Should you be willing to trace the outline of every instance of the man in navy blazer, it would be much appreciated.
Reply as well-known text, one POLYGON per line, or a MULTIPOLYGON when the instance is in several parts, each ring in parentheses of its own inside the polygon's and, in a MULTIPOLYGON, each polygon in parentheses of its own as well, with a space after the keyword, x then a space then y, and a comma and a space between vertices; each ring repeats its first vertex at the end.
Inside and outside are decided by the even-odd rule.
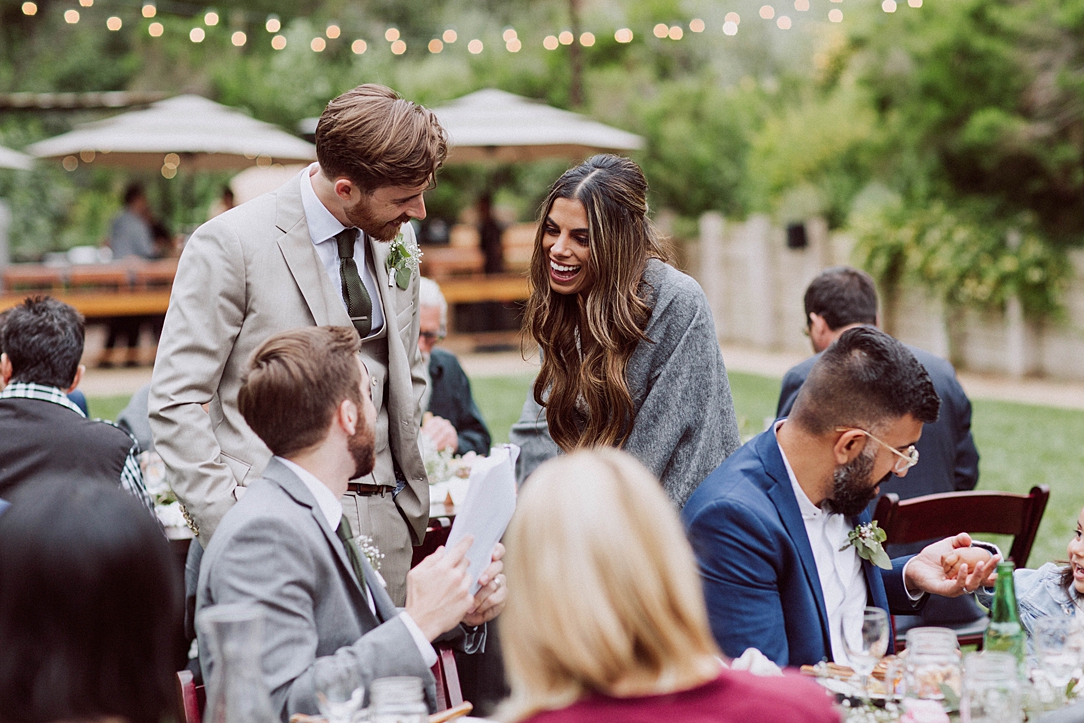
POLYGON ((792 415, 743 446, 710 475, 690 498, 682 515, 701 570, 710 621, 715 638, 728 656, 736 657, 753 646, 781 666, 811 664, 827 659, 846 663, 841 627, 869 604, 897 613, 912 613, 922 607, 927 592, 953 597, 974 590, 993 574, 995 563, 960 570, 955 579, 945 578, 940 558, 954 548, 971 545, 966 533, 934 543, 913 556, 892 560, 890 569, 878 569, 860 556, 847 535, 858 524, 870 522, 866 507, 877 494, 879 485, 894 474, 902 477, 919 460, 914 448, 924 425, 937 419, 939 401, 926 370, 901 343, 873 327, 859 327, 846 332, 817 361, 797 398, 792 415))

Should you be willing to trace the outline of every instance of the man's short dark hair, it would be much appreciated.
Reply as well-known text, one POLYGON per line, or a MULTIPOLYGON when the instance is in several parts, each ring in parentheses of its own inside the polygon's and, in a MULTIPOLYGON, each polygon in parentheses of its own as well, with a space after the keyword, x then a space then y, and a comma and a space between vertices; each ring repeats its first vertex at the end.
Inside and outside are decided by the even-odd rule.
POLYGON ((126 188, 124 194, 124 203, 126 206, 133 202, 136 198, 145 198, 145 192, 142 184, 136 183, 131 183, 126 188))
POLYGON ((346 398, 361 404, 361 371, 358 365, 359 338, 354 328, 329 326, 300 328, 273 335, 254 352, 238 395, 238 408, 248 425, 275 455, 288 456, 324 441, 337 406, 346 398))
POLYGON ((7 355, 13 370, 12 382, 33 383, 67 389, 74 380, 84 348, 85 333, 83 316, 71 306, 47 296, 35 296, 26 298, 23 303, 10 309, 5 315, 0 330, 0 349, 7 355))
POLYGON ((837 341, 827 348, 812 369, 795 402, 790 418, 812 434, 825 434, 837 427, 858 427, 874 433, 882 424, 910 415, 926 425, 937 421, 941 401, 926 370, 903 344, 889 335, 871 326, 860 326, 844 332, 837 341))
POLYGON ((848 266, 836 266, 824 270, 810 284, 805 293, 804 302, 807 326, 811 312, 821 316, 833 332, 852 323, 876 325, 878 300, 876 288, 873 279, 863 271, 848 266))

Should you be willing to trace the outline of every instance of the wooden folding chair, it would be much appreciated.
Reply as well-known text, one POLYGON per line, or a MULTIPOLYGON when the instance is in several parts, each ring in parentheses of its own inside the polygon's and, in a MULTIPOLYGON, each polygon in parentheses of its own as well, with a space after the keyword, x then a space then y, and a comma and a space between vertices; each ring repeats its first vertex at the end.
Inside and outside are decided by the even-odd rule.
MULTIPOLYGON (((960 532, 1012 535, 1013 541, 1007 557, 1019 567, 1025 567, 1049 498, 1049 486, 1037 485, 1026 495, 1003 492, 970 491, 928 495, 900 501, 897 494, 889 493, 880 498, 873 517, 886 533, 888 544, 904 544, 952 536, 960 532)), ((978 622, 955 626, 960 644, 982 646, 982 631, 986 627, 984 618, 978 622)), ((897 638, 897 651, 902 650, 904 641, 897 638)))
POLYGON ((192 672, 188 670, 180 670, 175 675, 175 684, 177 708, 177 723, 201 723, 201 711, 205 703, 205 687, 195 685, 192 672))

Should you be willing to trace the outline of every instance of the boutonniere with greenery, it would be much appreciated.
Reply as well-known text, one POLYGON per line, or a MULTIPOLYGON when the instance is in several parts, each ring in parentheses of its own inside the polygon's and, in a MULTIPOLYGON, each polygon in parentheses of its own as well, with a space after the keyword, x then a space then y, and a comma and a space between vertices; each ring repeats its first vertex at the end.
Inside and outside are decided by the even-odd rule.
POLYGON ((401 231, 391 243, 389 253, 386 259, 386 266, 389 276, 389 287, 394 282, 401 289, 406 289, 412 273, 418 270, 422 252, 415 241, 406 242, 404 235, 401 231))
POLYGON ((839 551, 845 550, 848 546, 854 546, 859 557, 883 569, 892 569, 891 561, 884 549, 882 544, 887 538, 885 531, 878 527, 877 521, 868 523, 860 524, 848 533, 848 541, 839 551))

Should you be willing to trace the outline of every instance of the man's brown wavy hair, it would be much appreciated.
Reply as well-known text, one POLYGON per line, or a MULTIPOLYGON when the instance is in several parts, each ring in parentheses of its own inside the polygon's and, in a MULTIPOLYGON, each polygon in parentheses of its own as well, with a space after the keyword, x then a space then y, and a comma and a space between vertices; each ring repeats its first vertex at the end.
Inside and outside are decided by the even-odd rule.
POLYGON ((331 100, 321 116, 315 134, 318 160, 324 174, 331 179, 346 177, 368 194, 383 186, 414 187, 433 182, 435 175, 447 156, 447 134, 431 111, 401 97, 392 89, 376 84, 363 84, 331 100))
POLYGON ((550 434, 555 443, 566 451, 579 447, 622 445, 630 435, 635 410, 626 378, 628 362, 638 344, 647 338, 644 332, 651 314, 648 298, 651 290, 642 279, 648 258, 667 260, 667 255, 656 230, 648 218, 647 182, 640 168, 631 160, 611 155, 597 155, 562 175, 555 183, 543 205, 530 268, 530 293, 525 312, 525 330, 541 348, 542 366, 533 388, 534 399, 546 409, 550 434), (579 201, 585 208, 588 221, 588 267, 580 271, 594 280, 585 293, 566 295, 554 292, 549 285, 549 259, 543 248, 546 220, 557 198, 579 201))

